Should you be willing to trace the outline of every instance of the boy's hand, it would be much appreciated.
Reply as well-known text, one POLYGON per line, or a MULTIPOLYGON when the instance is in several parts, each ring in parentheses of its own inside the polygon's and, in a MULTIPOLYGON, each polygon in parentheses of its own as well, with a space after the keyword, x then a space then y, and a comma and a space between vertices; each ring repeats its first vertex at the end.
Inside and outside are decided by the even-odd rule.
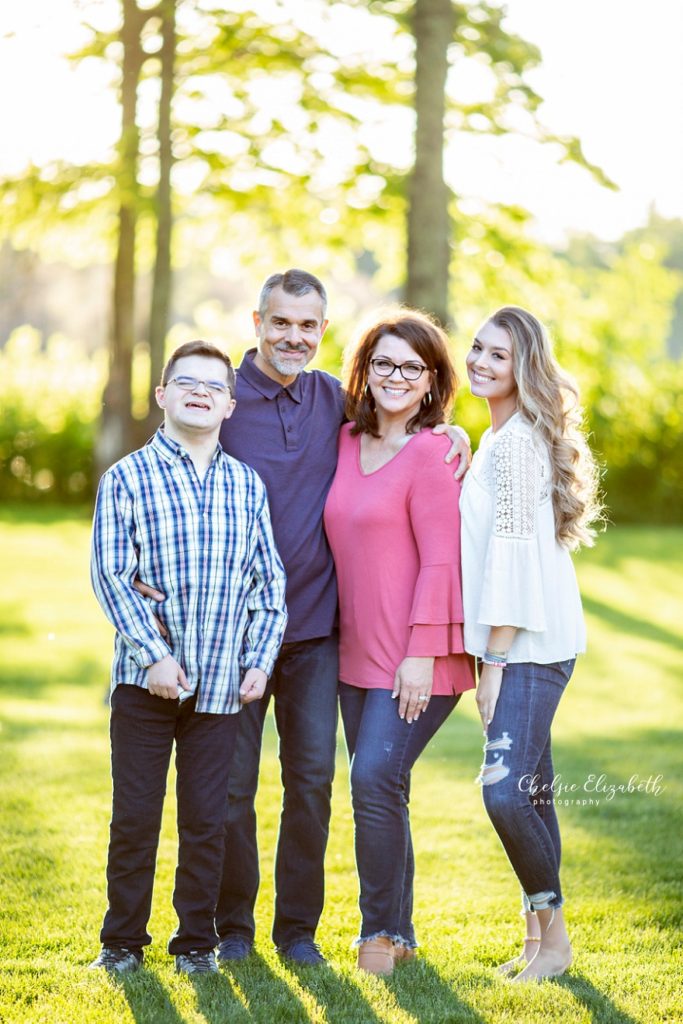
POLYGON ((179 695, 179 687, 187 691, 191 689, 184 672, 181 667, 170 654, 149 667, 147 677, 148 691, 153 695, 168 699, 177 699, 179 695))
POLYGON ((240 698, 243 705, 259 699, 263 696, 268 678, 265 672, 257 668, 251 668, 246 671, 243 681, 240 687, 240 698))

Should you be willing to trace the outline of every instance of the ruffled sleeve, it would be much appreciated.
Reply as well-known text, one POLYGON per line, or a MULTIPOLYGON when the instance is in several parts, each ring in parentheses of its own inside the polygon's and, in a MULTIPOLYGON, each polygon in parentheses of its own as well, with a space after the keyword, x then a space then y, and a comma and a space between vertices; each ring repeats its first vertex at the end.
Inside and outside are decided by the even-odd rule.
POLYGON ((430 451, 426 453, 410 497, 409 506, 411 525, 418 549, 420 566, 413 597, 409 620, 410 634, 406 656, 419 657, 443 656, 464 652, 462 591, 460 572, 460 523, 459 502, 460 484, 454 480, 452 468, 444 462, 445 447, 430 436, 430 451))
POLYGON ((531 437, 508 430, 492 445, 491 454, 495 490, 494 525, 483 568, 483 582, 477 622, 491 626, 507 625, 536 632, 545 631, 546 624, 538 534, 538 519, 540 468, 531 437))
POLYGON ((463 626, 464 618, 462 604, 459 568, 453 564, 424 566, 420 571, 416 585, 409 621, 410 637, 407 656, 445 656, 449 654, 464 653, 463 626))

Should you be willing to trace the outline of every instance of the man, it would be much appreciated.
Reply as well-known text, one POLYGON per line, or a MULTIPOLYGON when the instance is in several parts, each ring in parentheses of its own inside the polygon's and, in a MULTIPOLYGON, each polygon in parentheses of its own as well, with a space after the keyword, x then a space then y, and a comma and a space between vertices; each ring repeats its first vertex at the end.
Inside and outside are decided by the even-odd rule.
POLYGON ((216 972, 214 916, 223 858, 229 770, 238 731, 238 710, 261 698, 278 653, 286 623, 284 572, 273 540, 265 487, 254 471, 223 452, 218 443, 219 429, 234 411, 235 374, 226 354, 199 340, 177 348, 165 368, 156 396, 165 421, 148 446, 120 460, 101 479, 94 518, 92 580, 99 602, 117 631, 112 676, 111 715, 113 806, 107 871, 109 904, 101 932, 102 952, 90 966, 118 974, 138 969, 151 938, 147 931, 168 764, 174 743, 176 750, 179 851, 173 899, 179 922, 168 946, 180 973, 216 972), (161 608, 165 638, 160 636, 152 608, 132 585, 139 575, 167 595, 161 608))
MULTIPOLYGON (((337 599, 334 566, 323 528, 323 508, 336 468, 338 431, 344 419, 344 395, 339 380, 320 370, 303 372, 316 353, 327 326, 325 288, 314 275, 293 268, 265 280, 253 319, 258 346, 246 352, 237 375, 238 414, 221 428, 221 443, 228 452, 255 468, 267 486, 277 546, 286 568, 289 621, 282 648, 262 700, 247 707, 242 715, 230 783, 224 871, 216 913, 216 926, 220 939, 218 960, 239 961, 250 954, 255 935, 254 909, 259 883, 255 801, 264 718, 273 697, 284 793, 275 867, 275 910, 272 937, 281 955, 303 965, 325 963, 314 939, 324 900, 324 856, 327 843, 336 748, 338 639, 335 626, 337 599)), ((156 600, 164 595, 140 584, 141 593, 156 600)), ((469 448, 457 434, 457 446, 446 458, 469 448)))

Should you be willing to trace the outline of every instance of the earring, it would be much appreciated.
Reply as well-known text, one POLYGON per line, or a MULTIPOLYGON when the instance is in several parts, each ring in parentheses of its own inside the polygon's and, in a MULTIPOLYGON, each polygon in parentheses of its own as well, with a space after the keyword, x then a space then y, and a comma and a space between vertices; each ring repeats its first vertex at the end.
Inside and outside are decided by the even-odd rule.
POLYGON ((432 397, 431 390, 424 395, 422 400, 422 404, 425 408, 432 404, 432 397))

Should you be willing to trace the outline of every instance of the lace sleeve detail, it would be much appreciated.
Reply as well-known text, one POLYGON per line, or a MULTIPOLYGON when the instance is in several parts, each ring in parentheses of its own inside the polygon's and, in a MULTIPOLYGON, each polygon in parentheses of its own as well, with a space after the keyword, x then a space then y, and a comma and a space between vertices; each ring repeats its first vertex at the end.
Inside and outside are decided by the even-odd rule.
POLYGON ((530 437, 507 431, 492 447, 491 454, 495 483, 495 513, 494 534, 501 537, 527 538, 536 535, 539 470, 538 460, 530 437))

